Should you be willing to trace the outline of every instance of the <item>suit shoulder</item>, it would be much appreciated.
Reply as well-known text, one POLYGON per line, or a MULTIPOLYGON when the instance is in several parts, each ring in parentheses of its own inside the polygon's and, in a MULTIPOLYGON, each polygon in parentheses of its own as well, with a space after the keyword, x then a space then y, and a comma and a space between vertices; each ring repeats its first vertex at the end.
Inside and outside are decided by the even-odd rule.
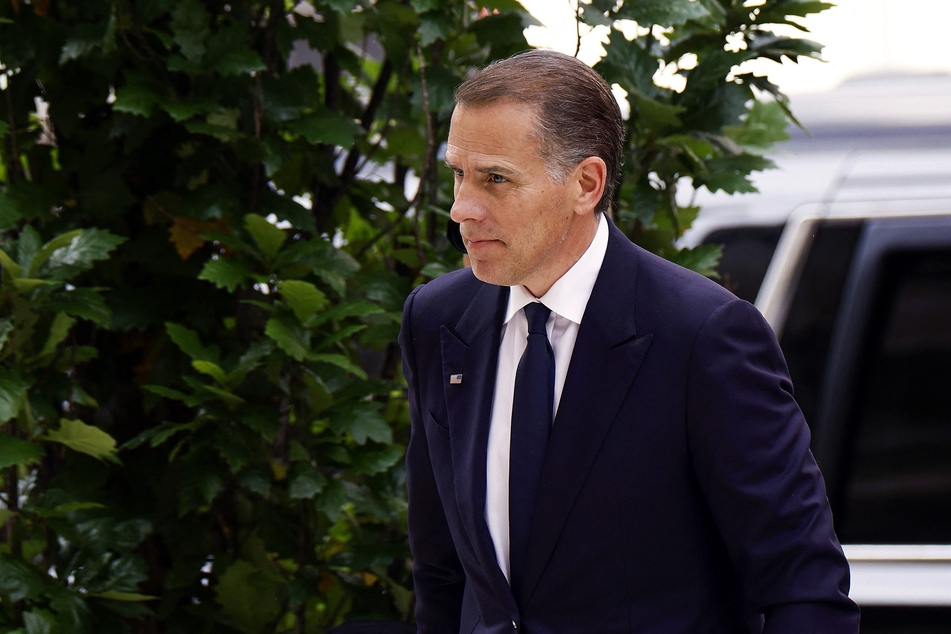
POLYGON ((638 322, 644 325, 651 324, 657 326, 678 324, 689 331, 695 331, 716 311, 724 305, 741 301, 733 294, 712 280, 635 246, 638 254, 637 291, 638 322))

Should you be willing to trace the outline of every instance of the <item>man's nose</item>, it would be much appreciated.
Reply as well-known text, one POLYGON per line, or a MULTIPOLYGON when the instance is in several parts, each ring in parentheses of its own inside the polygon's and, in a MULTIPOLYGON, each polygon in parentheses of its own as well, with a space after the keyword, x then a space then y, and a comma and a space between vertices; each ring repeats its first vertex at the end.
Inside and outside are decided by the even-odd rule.
POLYGON ((454 194, 454 200, 450 210, 450 217, 456 222, 461 224, 465 221, 478 221, 483 219, 485 215, 485 206, 475 191, 467 183, 461 183, 456 188, 454 194))

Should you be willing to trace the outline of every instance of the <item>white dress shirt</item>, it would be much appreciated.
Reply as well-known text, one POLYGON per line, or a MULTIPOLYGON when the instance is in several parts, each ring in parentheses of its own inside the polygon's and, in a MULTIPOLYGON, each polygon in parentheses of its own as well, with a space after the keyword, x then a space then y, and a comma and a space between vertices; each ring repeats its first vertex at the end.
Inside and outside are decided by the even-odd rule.
POLYGON ((553 350, 555 362, 554 406, 553 411, 557 412, 575 342, 585 309, 603 262, 608 242, 608 223, 601 216, 596 234, 586 251, 564 275, 558 279, 544 296, 537 299, 523 286, 511 287, 505 318, 503 323, 487 450, 487 487, 485 516, 494 545, 498 562, 506 578, 510 579, 509 502, 509 473, 511 421, 516 370, 527 343, 528 327, 523 307, 532 301, 540 301, 552 311, 547 323, 548 337, 553 350))

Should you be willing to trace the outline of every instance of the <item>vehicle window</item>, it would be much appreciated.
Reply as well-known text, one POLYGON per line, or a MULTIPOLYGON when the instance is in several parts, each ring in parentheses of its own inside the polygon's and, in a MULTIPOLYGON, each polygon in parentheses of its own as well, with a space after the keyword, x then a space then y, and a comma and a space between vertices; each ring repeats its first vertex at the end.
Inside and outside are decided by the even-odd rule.
POLYGON ((869 340, 862 354, 854 419, 847 422, 855 433, 852 453, 846 461, 845 497, 836 517, 841 540, 854 543, 951 543, 951 407, 947 398, 951 383, 951 251, 895 253, 884 259, 876 290, 869 340))
POLYGON ((754 302, 783 229, 782 225, 775 226, 743 226, 723 228, 713 231, 703 240, 704 244, 723 244, 722 256, 717 268, 720 284, 742 299, 754 302))
POLYGON ((840 221, 824 221, 818 225, 791 304, 785 326, 780 337, 780 344, 786 359, 795 390, 795 395, 807 421, 811 424, 815 422, 818 399, 821 393, 831 339, 846 279, 860 234, 861 224, 857 221, 840 221))

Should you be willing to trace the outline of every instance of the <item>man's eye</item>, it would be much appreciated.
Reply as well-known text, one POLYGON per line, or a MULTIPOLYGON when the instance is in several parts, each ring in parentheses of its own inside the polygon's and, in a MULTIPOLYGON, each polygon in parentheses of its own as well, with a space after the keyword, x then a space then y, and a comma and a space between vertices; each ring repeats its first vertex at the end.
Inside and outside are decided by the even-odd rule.
POLYGON ((463 170, 459 169, 452 169, 455 178, 459 179, 463 178, 464 175, 463 170))
POLYGON ((490 182, 496 184, 500 184, 506 182, 506 178, 500 175, 496 174, 490 174, 490 182))

